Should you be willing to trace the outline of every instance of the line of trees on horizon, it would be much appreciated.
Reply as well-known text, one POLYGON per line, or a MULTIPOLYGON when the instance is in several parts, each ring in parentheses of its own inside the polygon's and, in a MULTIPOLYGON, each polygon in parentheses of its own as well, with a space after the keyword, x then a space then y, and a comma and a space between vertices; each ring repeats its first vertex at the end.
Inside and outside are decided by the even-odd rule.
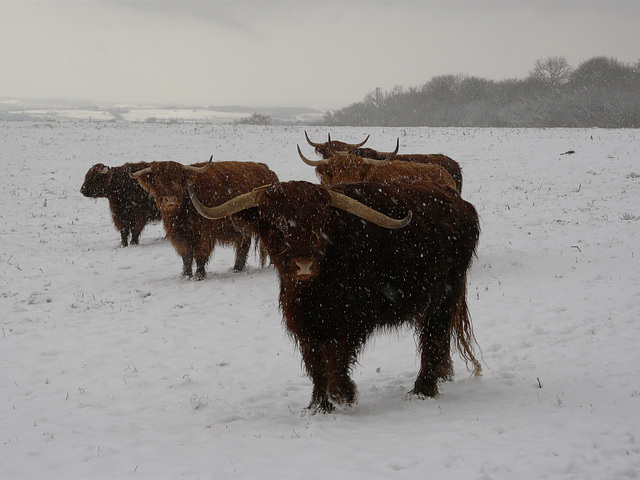
POLYGON ((556 56, 537 60, 526 78, 495 81, 461 74, 436 76, 422 86, 405 88, 398 85, 388 92, 378 88, 367 94, 363 100, 336 111, 326 112, 321 123, 327 126, 362 126, 503 127, 573 127, 640 128, 640 60, 634 64, 628 64, 611 57, 593 57, 573 69, 564 57, 556 56))

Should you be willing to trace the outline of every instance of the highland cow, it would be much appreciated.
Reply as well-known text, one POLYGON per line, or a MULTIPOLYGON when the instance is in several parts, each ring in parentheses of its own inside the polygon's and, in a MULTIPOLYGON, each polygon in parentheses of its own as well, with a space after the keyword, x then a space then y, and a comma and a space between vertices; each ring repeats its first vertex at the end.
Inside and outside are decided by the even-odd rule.
MULTIPOLYGON (((383 160, 388 159, 392 152, 383 152, 368 148, 362 148, 363 141, 359 146, 333 140, 328 135, 328 141, 323 143, 316 143, 311 141, 305 132, 306 138, 309 144, 315 148, 316 152, 326 159, 338 153, 347 153, 376 160, 383 160)), ((447 156, 442 154, 396 154, 392 157, 395 160, 425 164, 433 164, 442 166, 449 173, 456 183, 456 189, 461 193, 463 184, 462 170, 458 162, 447 156)))
MULTIPOLYGON (((206 277, 205 267, 217 244, 234 247, 236 254, 233 270, 238 273, 244 269, 253 237, 257 241, 256 229, 249 225, 229 219, 207 220, 197 213, 190 201, 187 192, 187 185, 192 183, 199 197, 212 204, 220 203, 252 190, 263 185, 278 182, 278 176, 263 163, 245 162, 210 162, 206 164, 184 165, 174 162, 152 162, 148 167, 133 174, 143 188, 152 194, 161 212, 163 224, 168 237, 183 262, 182 276, 192 277, 192 266, 195 259, 196 266, 195 278, 200 281, 206 277)), ((261 263, 263 266, 267 255, 261 250, 261 263)))
POLYGON ((117 167, 111 167, 101 164, 97 164, 90 168, 86 175, 80 191, 84 196, 94 198, 107 198, 109 202, 113 223, 121 235, 121 246, 126 247, 129 243, 129 235, 131 235, 130 244, 138 245, 141 232, 149 222, 156 222, 160 220, 160 213, 153 198, 145 191, 141 187, 138 182, 130 178, 129 171, 136 171, 148 167, 149 163, 141 162, 139 163, 130 163, 117 167))
POLYGON ((194 188, 189 189, 193 204, 200 213, 210 219, 239 218, 256 227, 280 278, 280 303, 286 327, 300 350, 306 372, 314 384, 309 409, 321 412, 332 412, 337 404, 353 404, 356 400, 356 387, 349 374, 367 339, 376 331, 388 331, 407 323, 415 328, 421 363, 420 369, 411 394, 432 398, 438 394, 438 384, 452 375, 450 348, 453 342, 479 374, 480 366, 473 353, 473 334, 466 302, 466 278, 479 238, 479 222, 476 210, 453 189, 432 183, 381 183, 369 182, 342 184, 331 188, 306 182, 295 181, 279 183, 245 194, 221 205, 206 207, 197 199, 201 194, 194 188))
POLYGON ((304 157, 298 145, 298 152, 301 159, 308 165, 316 167, 316 174, 323 185, 331 186, 339 184, 362 181, 373 182, 395 182, 399 181, 412 182, 431 181, 439 184, 456 188, 456 183, 448 172, 441 165, 425 164, 402 161, 393 159, 396 152, 391 152, 387 160, 375 160, 347 153, 343 154, 338 154, 322 160, 311 160, 304 157))

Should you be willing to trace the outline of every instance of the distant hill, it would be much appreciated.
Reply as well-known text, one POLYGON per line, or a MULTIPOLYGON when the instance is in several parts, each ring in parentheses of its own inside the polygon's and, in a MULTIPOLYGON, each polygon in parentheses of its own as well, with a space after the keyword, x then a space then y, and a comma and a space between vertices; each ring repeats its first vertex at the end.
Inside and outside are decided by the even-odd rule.
POLYGON ((75 100, 51 98, 31 99, 16 99, 0 98, 0 120, 66 121, 120 121, 174 123, 192 122, 213 123, 231 123, 247 118, 255 114, 267 115, 273 119, 274 123, 317 123, 322 119, 325 112, 307 107, 256 107, 232 105, 222 106, 160 105, 117 104, 94 102, 90 100, 75 100))

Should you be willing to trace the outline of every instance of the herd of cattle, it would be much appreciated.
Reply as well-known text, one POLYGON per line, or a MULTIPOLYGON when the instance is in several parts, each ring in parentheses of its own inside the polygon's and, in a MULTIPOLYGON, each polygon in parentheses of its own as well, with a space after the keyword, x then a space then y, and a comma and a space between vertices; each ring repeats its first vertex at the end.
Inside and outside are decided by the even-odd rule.
POLYGON ((286 326, 300 350, 307 375, 313 382, 310 410, 331 413, 337 404, 353 404, 356 400, 356 387, 349 375, 368 337, 377 330, 389 330, 407 323, 415 328, 421 364, 412 394, 429 397, 437 396, 439 383, 452 377, 452 344, 477 375, 482 369, 474 354, 474 338, 466 300, 467 274, 479 240, 479 218, 474 206, 461 198, 462 174, 458 163, 445 155, 398 154, 399 142, 392 153, 363 148, 369 137, 357 145, 330 139, 321 143, 312 142, 305 132, 306 140, 323 159, 309 161, 297 147, 303 162, 315 167, 320 184, 301 181, 280 182, 276 174, 264 163, 223 161, 184 165, 174 162, 129 163, 115 168, 97 163, 87 173, 81 191, 85 196, 108 198, 115 227, 120 231, 122 245, 137 244, 146 223, 162 220, 167 236, 183 261, 182 275, 192 277, 194 259, 196 264, 195 279, 205 279, 205 266, 217 244, 235 247, 234 272, 243 271, 252 241, 257 245, 263 267, 269 257, 280 278, 280 305, 286 326))

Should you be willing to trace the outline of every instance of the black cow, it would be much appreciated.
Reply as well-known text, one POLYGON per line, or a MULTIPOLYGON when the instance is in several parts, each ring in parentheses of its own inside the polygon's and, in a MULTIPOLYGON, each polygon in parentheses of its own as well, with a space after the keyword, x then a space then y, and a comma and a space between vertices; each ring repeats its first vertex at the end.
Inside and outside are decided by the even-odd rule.
POLYGON ((80 192, 87 197, 108 199, 114 225, 121 235, 121 243, 124 248, 129 244, 129 234, 131 234, 131 245, 139 244, 139 238, 142 231, 149 222, 156 222, 160 220, 160 212, 153 198, 140 186, 138 182, 129 176, 130 171, 134 172, 148 167, 150 163, 140 162, 138 163, 130 163, 117 167, 110 167, 100 163, 91 167, 87 173, 80 192))

